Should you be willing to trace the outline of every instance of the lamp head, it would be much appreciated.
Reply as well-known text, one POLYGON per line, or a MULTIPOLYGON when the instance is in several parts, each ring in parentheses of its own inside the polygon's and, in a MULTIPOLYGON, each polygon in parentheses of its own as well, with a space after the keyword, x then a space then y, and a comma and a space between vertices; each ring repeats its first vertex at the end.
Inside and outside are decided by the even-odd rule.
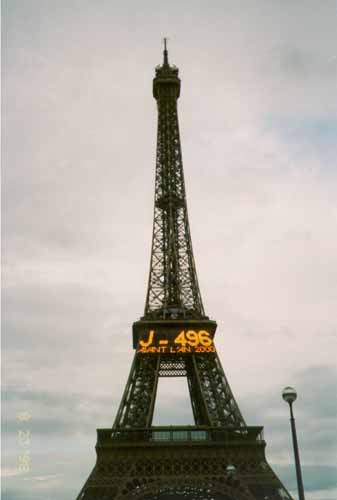
POLYGON ((297 398, 297 394, 294 388, 287 386, 289 387, 284 388, 282 392, 282 397, 287 403, 291 405, 296 399, 297 398))
POLYGON ((234 476, 236 472, 236 467, 234 465, 230 464, 226 467, 227 476, 228 475, 230 477, 234 476))

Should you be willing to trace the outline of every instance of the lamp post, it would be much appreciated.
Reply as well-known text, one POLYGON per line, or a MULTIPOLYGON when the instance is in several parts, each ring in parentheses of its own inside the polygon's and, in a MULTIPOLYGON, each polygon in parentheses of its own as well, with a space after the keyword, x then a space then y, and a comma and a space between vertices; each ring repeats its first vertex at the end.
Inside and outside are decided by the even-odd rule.
POLYGON ((282 396, 284 400, 289 404, 290 410, 290 418, 292 434, 295 462, 297 481, 299 500, 305 500, 304 494, 304 490, 302 476, 300 461, 298 445, 297 438, 294 415, 293 414, 292 404, 297 399, 297 394, 295 390, 291 387, 286 387, 282 392, 282 396))

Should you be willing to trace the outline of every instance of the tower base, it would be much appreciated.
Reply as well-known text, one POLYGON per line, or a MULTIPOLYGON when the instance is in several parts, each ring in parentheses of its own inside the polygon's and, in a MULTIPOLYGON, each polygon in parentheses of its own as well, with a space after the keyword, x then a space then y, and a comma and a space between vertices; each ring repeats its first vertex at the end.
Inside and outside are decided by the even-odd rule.
POLYGON ((97 429, 98 438, 96 447, 97 463, 76 500, 213 500, 291 500, 290 496, 267 462, 265 456, 265 442, 262 436, 262 427, 229 428, 183 427, 153 427, 146 429, 97 429))

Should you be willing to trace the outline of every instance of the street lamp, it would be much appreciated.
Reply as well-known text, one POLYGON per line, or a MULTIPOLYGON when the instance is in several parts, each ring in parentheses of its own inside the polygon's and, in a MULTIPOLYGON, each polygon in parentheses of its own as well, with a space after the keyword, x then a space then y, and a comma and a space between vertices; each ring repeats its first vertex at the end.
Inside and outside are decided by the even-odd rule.
POLYGON ((234 465, 230 464, 226 467, 226 470, 228 477, 231 477, 235 476, 236 472, 236 467, 234 465))
POLYGON ((290 410, 290 418, 292 434, 295 462, 297 480, 299 500, 305 500, 303 483, 301 469, 297 438, 295 423, 292 406, 293 402, 297 399, 297 394, 294 388, 290 387, 286 387, 282 392, 282 396, 285 401, 289 404, 290 410))

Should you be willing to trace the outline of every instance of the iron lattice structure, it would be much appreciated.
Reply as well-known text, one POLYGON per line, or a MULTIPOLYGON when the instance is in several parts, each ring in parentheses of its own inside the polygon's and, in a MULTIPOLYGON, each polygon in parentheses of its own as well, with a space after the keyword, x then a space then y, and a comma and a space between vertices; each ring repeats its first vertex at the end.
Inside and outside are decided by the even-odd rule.
POLYGON ((159 355, 154 357, 136 354, 131 369, 130 374, 115 421, 114 428, 150 427, 152 423, 158 382, 159 377, 177 377, 182 376, 187 378, 194 419, 196 424, 217 427, 228 426, 245 428, 245 423, 226 378, 217 353, 205 355, 175 356, 159 355))
POLYGON ((150 269, 144 316, 133 325, 133 344, 136 352, 122 399, 112 429, 98 429, 96 465, 76 500, 292 500, 289 495, 266 461, 262 427, 247 427, 227 380, 215 348, 207 352, 175 352, 159 347, 145 354, 138 349, 144 331, 155 331, 161 334, 161 344, 168 343, 169 331, 209 332, 213 339, 217 324, 205 316, 195 268, 187 211, 177 109, 177 100, 180 94, 180 81, 177 68, 170 65, 165 43, 163 64, 156 68, 156 75, 153 81, 153 92, 158 108, 158 135, 156 168, 154 220, 150 269), (159 377, 185 377, 187 380, 195 425, 184 427, 156 427, 152 425, 159 377), (235 464, 235 475, 230 474, 228 467, 235 464))
POLYGON ((177 108, 177 100, 180 94, 180 80, 178 76, 178 69, 169 65, 167 52, 165 48, 163 65, 156 68, 156 76, 153 82, 153 94, 157 102, 158 118, 154 219, 151 260, 148 288, 145 309, 145 317, 161 318, 178 317, 204 317, 204 311, 194 261, 187 210, 177 108))

